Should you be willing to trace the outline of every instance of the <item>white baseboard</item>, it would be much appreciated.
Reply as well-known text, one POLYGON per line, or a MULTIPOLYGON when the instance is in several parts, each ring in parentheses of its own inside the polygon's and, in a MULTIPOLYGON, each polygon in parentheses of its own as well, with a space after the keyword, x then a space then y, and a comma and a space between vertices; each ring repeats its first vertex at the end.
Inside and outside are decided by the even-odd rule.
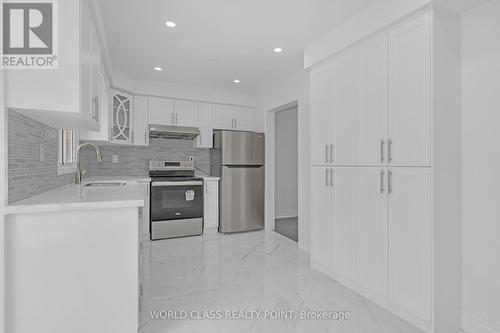
POLYGON ((276 213, 276 215, 275 219, 293 218, 299 217, 298 216, 298 211, 288 211, 290 212, 286 212, 276 213))
POLYGON ((476 316, 463 312, 462 315, 462 328, 465 332, 470 333, 500 333, 500 327, 493 324, 476 316))

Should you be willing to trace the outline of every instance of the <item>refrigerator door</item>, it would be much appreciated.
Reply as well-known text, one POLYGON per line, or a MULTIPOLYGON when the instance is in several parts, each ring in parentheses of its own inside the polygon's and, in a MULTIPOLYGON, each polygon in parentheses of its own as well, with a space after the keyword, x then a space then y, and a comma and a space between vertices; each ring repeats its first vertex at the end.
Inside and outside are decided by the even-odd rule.
POLYGON ((248 167, 238 167, 222 166, 222 172, 220 210, 220 231, 224 233, 256 230, 264 228, 264 166, 248 167))
POLYGON ((239 131, 214 131, 214 148, 222 150, 222 165, 264 165, 264 134, 260 133, 239 131))

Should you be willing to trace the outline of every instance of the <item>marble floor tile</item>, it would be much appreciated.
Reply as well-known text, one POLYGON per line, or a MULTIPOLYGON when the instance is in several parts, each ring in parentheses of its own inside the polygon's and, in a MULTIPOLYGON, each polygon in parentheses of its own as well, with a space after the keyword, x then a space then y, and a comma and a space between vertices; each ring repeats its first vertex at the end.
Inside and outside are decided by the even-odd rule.
POLYGON ((226 235, 216 234, 151 242, 142 252, 145 272, 143 289, 144 295, 140 311, 140 333, 187 332, 294 332, 389 333, 418 332, 406 323, 323 274, 310 269, 309 254, 297 247, 297 243, 274 232, 258 231, 254 232, 226 235), (205 311, 218 311, 223 314, 227 311, 262 311, 257 319, 181 319, 166 315, 160 319, 151 319, 151 311, 163 311, 186 313, 189 318, 194 310, 201 315, 205 311), (347 320, 310 320, 300 319, 301 311, 348 311, 353 318, 347 320), (264 311, 290 311, 292 317, 279 319, 263 319, 264 311))

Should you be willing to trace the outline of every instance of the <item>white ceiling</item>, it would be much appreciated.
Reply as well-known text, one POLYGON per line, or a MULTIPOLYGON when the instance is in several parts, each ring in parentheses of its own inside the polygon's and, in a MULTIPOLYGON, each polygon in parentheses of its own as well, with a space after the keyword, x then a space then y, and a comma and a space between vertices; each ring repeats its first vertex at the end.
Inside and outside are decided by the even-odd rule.
POLYGON ((370 0, 106 0, 97 2, 102 18, 113 69, 134 79, 174 82, 212 88, 250 92, 260 91, 271 81, 283 78, 303 68, 303 48, 374 1, 370 0), (178 26, 172 30, 164 25, 167 20, 174 21, 178 26), (281 47, 285 50, 280 55, 273 52, 274 47, 281 47), (159 65, 165 69, 159 73, 152 69, 159 65), (239 86, 233 83, 233 79, 241 79, 239 86))

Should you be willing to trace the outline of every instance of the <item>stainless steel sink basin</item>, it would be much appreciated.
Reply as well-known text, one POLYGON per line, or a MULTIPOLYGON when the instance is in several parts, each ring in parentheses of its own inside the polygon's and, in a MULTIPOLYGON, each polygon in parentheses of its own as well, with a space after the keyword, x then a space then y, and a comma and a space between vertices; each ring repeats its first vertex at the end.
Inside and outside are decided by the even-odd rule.
POLYGON ((128 183, 124 181, 103 181, 101 182, 90 182, 83 185, 85 187, 115 187, 124 186, 128 183))

